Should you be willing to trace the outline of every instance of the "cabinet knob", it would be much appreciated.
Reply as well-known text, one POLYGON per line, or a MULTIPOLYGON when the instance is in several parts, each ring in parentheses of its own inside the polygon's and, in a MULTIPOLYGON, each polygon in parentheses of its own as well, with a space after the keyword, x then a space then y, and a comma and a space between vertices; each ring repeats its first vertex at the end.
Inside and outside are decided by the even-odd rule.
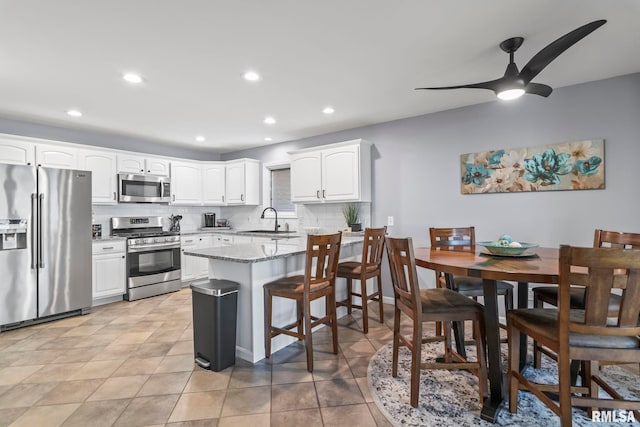
POLYGON ((244 201, 244 196, 242 193, 240 196, 240 200, 243 201, 244 201))
POLYGON ((125 255, 122 255, 122 259, 125 259, 125 255))
POLYGON ((326 191, 324 190, 322 190, 322 198, 326 198, 326 191))
POLYGON ((316 194, 317 192, 317 199, 320 199, 320 190, 317 190, 316 194))

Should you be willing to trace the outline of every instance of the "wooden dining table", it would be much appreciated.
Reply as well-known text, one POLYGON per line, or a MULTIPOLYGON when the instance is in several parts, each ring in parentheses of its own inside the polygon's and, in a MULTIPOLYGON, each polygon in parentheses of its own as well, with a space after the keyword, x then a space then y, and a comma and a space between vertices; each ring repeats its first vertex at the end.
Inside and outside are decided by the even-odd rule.
MULTIPOLYGON (((417 266, 454 275, 476 277, 482 278, 485 312, 488 371, 490 397, 486 399, 481 412, 482 419, 495 423, 506 394, 507 386, 502 371, 503 366, 500 345, 499 318, 497 300, 497 281, 502 280, 518 282, 517 303, 518 308, 526 308, 528 304, 528 293, 529 283, 559 284, 559 248, 536 248, 526 251, 536 255, 520 257, 505 257, 485 254, 482 246, 469 251, 451 250, 444 248, 415 248, 414 252, 417 266)), ((521 339, 520 360, 520 368, 525 367, 527 339, 521 339)))

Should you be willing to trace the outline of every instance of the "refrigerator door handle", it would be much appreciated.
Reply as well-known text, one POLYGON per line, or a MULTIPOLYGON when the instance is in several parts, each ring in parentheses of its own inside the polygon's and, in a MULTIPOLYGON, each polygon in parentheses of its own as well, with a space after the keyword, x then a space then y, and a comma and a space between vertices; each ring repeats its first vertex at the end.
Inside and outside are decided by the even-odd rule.
POLYGON ((37 266, 37 261, 36 238, 37 233, 36 220, 36 204, 37 194, 32 192, 31 197, 31 269, 35 269, 37 266))
POLYGON ((44 228, 42 220, 43 216, 43 201, 45 196, 44 193, 40 193, 38 199, 38 224, 39 228, 38 243, 38 268, 45 268, 43 253, 43 238, 44 232, 43 228, 44 228))

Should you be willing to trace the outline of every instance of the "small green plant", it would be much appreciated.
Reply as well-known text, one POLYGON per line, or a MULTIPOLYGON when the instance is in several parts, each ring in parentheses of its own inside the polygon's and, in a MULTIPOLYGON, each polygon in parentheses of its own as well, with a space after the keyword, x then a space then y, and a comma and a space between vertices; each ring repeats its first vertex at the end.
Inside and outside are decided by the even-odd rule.
POLYGON ((347 203, 343 208, 343 215, 348 226, 359 223, 359 219, 360 207, 357 203, 347 203))

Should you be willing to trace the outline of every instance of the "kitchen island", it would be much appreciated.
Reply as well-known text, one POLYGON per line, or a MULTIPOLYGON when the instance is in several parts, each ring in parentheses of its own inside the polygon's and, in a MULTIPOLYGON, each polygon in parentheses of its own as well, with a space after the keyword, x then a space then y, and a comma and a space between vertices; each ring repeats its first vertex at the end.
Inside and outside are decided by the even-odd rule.
MULTIPOLYGON (((304 273, 306 250, 306 238, 295 239, 274 240, 268 243, 237 244, 229 246, 189 250, 184 252, 185 255, 209 258, 209 278, 231 280, 239 283, 238 308, 236 343, 236 356, 254 363, 265 357, 264 340, 264 305, 263 284, 280 278, 304 273)), ((294 301, 274 297, 273 306, 273 325, 283 325, 293 322, 296 318, 296 306, 294 301)), ((340 261, 358 261, 361 257, 363 237, 343 237, 340 254, 340 261)), ((281 335, 272 339, 272 353, 294 342, 295 338, 285 335, 281 335)), ((312 302, 312 312, 318 316, 324 314, 324 299, 312 302)), ((337 285, 336 299, 346 299, 346 287, 337 285)), ((345 316, 347 310, 341 306, 337 317, 345 316)))

